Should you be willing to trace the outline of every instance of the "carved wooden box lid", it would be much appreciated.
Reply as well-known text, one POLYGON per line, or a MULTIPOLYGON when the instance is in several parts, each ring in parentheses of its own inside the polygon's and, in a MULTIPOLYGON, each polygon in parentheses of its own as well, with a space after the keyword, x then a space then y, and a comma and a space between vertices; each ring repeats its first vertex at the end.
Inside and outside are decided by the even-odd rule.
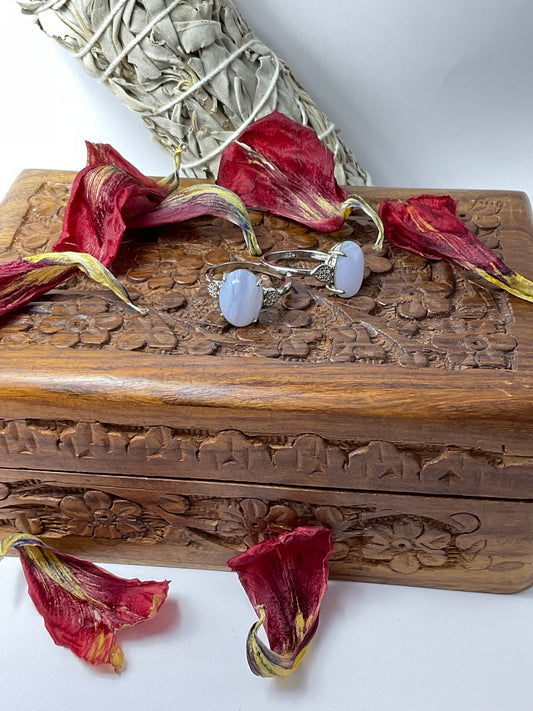
MULTIPOLYGON (((311 279, 302 279, 283 302, 262 310, 258 322, 240 330, 225 323, 207 289, 203 275, 208 265, 247 257, 240 230, 218 219, 204 219, 127 235, 113 269, 135 299, 150 311, 141 317, 80 274, 0 324, 0 465, 6 467, 277 483, 341 488, 531 498, 533 493, 533 405, 533 306, 500 291, 484 289, 444 262, 431 262, 388 246, 379 255, 372 252, 373 227, 365 216, 353 215, 339 234, 322 235, 273 216, 251 213, 262 250, 300 247, 325 250, 342 239, 357 239, 366 255, 366 277, 358 296, 339 300, 311 279)), ((3 260, 47 250, 60 234, 63 213, 74 173, 26 170, 13 186, 0 210, 0 246, 3 260)), ((449 191, 458 201, 461 216, 483 241, 501 252, 507 264, 533 278, 533 246, 530 207, 523 192, 449 191)), ((403 199, 420 191, 361 187, 360 194, 376 207, 382 199, 403 199)))

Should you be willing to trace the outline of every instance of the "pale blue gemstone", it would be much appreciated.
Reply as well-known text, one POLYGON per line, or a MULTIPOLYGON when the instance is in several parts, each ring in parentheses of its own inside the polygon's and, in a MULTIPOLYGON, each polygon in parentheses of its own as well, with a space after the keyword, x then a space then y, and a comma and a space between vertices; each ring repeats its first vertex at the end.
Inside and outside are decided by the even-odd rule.
POLYGON ((344 241, 340 246, 339 251, 346 255, 338 257, 334 272, 334 287, 344 293, 338 295, 343 298, 349 298, 358 292, 362 284, 364 272, 364 256, 362 250, 355 242, 349 241, 344 241))
POLYGON ((240 327, 248 325, 256 321, 259 315, 262 306, 263 292, 259 277, 246 269, 238 269, 226 273, 226 277, 221 284, 219 295, 219 302, 221 313, 228 322, 235 326, 240 327))

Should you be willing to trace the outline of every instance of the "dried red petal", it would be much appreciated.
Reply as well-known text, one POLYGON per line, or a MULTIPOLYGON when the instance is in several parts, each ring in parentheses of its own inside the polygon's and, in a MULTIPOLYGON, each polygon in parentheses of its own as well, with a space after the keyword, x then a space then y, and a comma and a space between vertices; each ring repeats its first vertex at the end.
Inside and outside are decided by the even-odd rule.
POLYGON ((386 228, 386 237, 392 244, 430 259, 446 259, 466 268, 481 267, 488 271, 496 264, 500 270, 507 269, 501 259, 477 238, 456 215, 456 201, 449 196, 421 195, 408 199, 407 203, 393 201, 382 201, 380 208, 380 215, 386 228))
POLYGON ((363 199, 337 184, 334 175, 335 162, 333 153, 322 143, 313 129, 302 125, 276 110, 250 125, 224 151, 221 158, 217 180, 217 184, 226 187, 239 195, 247 207, 265 211, 294 220, 321 232, 332 232, 341 228, 348 214, 354 209, 360 209, 367 213, 376 224, 379 233, 377 245, 381 244, 382 228, 378 215, 363 199))
POLYGON ((54 251, 77 251, 89 253, 105 265, 109 267, 117 254, 128 220, 153 210, 168 193, 168 188, 145 176, 124 159, 111 146, 87 143, 88 155, 88 166, 77 174, 65 212, 61 237, 53 246, 54 251))
POLYGON ((324 527, 301 527, 256 545, 228 561, 229 567, 236 572, 251 602, 264 625, 272 655, 255 639, 258 623, 252 628, 248 642, 248 661, 253 672, 262 676, 277 676, 294 670, 317 629, 321 601, 327 588, 328 572, 328 559, 332 553, 331 531, 324 527))
POLYGON ((516 273, 503 262, 500 257, 478 239, 456 215, 456 202, 449 196, 420 195, 411 198, 405 203, 398 201, 382 201, 379 213, 384 225, 386 238, 391 244, 429 259, 444 259, 474 272, 488 281, 495 284, 521 298, 533 301, 533 283, 516 273))
POLYGON ((64 267, 46 271, 42 264, 33 264, 23 259, 17 259, 0 265, 0 316, 19 309, 27 303, 58 285, 75 273, 76 269, 72 267, 64 267))
POLYGON ((220 186, 206 183, 200 183, 173 191, 155 208, 151 212, 129 220, 128 226, 135 228, 153 227, 178 221, 182 221, 207 214, 225 219, 241 228, 249 252, 254 255, 261 254, 246 208, 241 199, 233 192, 220 186))
POLYGON ((154 616, 165 600, 168 590, 168 582, 129 580, 115 576, 90 562, 54 550, 35 537, 25 534, 16 534, 5 542, 2 552, 12 545, 18 551, 28 585, 29 594, 37 609, 44 619, 45 625, 56 644, 70 648, 76 655, 94 665, 109 663, 118 671, 122 665, 123 657, 122 651, 116 642, 115 631, 121 628, 134 625, 154 616))
POLYGON ((334 177, 334 154, 322 143, 313 129, 302 125, 276 110, 263 118, 258 120, 245 129, 223 154, 217 182, 231 189, 228 180, 241 189, 234 191, 242 196, 240 190, 247 190, 248 199, 256 201, 255 207, 269 209, 273 199, 278 201, 282 207, 291 196, 287 194, 286 189, 300 191, 313 202, 320 194, 337 210, 348 196, 348 191, 338 185, 334 177), (243 176, 234 161, 242 162, 242 166, 256 168, 243 176))
POLYGON ((132 178, 150 190, 157 190, 160 186, 160 182, 152 178, 146 176, 127 160, 114 148, 110 145, 100 143, 96 144, 86 141, 87 155, 87 167, 95 167, 101 165, 113 165, 126 173, 132 178))
POLYGON ((348 191, 338 185, 334 177, 334 155, 320 140, 313 130, 294 121, 277 110, 247 127, 232 144, 227 147, 222 155, 217 179, 217 183, 237 193, 248 207, 263 210, 298 221, 321 231, 330 232, 341 228, 345 219, 345 212, 342 205, 349 195, 348 191))

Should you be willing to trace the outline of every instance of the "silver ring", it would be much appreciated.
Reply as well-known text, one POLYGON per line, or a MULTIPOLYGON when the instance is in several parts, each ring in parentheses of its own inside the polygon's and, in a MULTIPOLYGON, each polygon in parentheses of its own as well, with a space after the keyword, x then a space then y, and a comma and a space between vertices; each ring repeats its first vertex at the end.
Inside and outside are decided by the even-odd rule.
POLYGON ((290 275, 281 275, 269 266, 258 263, 257 262, 227 262, 214 265, 205 272, 208 293, 214 298, 218 298, 221 313, 230 324, 240 327, 248 325, 256 321, 262 308, 272 306, 291 289, 291 280, 290 275), (283 284, 278 288, 264 285, 262 276, 278 279, 283 278, 283 284), (216 274, 222 274, 222 279, 215 279, 216 274))
POLYGON ((335 244, 327 253, 316 250, 299 249, 271 252, 265 257, 260 258, 262 264, 284 275, 311 276, 324 283, 327 289, 342 298, 349 298, 358 292, 362 284, 364 273, 364 255, 359 245, 355 242, 347 240, 343 242, 335 244), (305 261, 317 261, 321 263, 312 268, 305 268, 293 266, 281 266, 276 263, 284 260, 305 261))

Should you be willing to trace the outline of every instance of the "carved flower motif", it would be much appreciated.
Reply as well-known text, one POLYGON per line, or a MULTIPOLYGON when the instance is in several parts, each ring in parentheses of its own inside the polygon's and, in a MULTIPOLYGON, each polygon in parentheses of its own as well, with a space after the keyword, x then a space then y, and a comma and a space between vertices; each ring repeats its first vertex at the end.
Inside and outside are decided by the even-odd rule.
POLYGON ((266 502, 256 499, 246 499, 229 506, 222 512, 220 521, 217 527, 217 531, 224 536, 241 538, 246 546, 251 546, 285 532, 293 529, 297 524, 294 512, 287 506, 275 504, 269 506, 266 502))
POLYGON ((378 303, 384 306, 395 306, 397 315, 403 318, 419 320, 426 317, 445 316, 450 315, 452 304, 448 297, 451 295, 452 290, 450 286, 446 284, 434 282, 424 278, 419 278, 413 281, 409 281, 399 278, 392 277, 385 282, 377 299, 378 303))
POLYGON ((511 335, 495 330, 495 324, 483 323, 479 325, 475 320, 472 325, 461 328, 445 327, 440 334, 434 334, 432 338, 433 349, 446 353, 447 359, 452 367, 471 368, 502 368, 509 367, 513 353, 517 345, 516 339, 511 335))
POLYGON ((198 280, 199 270, 204 264, 203 260, 199 255, 188 254, 183 251, 164 246, 152 246, 138 253, 136 260, 136 264, 127 271, 128 280, 134 283, 146 283, 152 289, 162 288, 171 289, 175 283, 181 285, 192 285, 198 280))
POLYGON ((67 495, 60 501, 60 511, 70 519, 67 524, 69 530, 78 535, 115 539, 119 538, 126 539, 140 536, 143 532, 143 526, 139 519, 141 508, 135 503, 121 499, 115 499, 103 492, 90 490, 81 495, 67 495))
POLYGON ((160 321, 155 323, 150 319, 146 317, 138 317, 134 316, 129 318, 124 328, 118 336, 115 343, 118 348, 122 350, 142 350, 147 348, 151 348, 159 350, 170 350, 176 347, 178 340, 176 336, 168 326, 160 321))
POLYGON ((97 346, 103 345, 109 341, 111 331, 118 329, 124 323, 121 315, 109 312, 107 303, 100 299, 92 299, 78 304, 70 302, 53 303, 50 315, 43 318, 38 327, 40 332, 50 336, 50 342, 57 347, 64 348, 73 347, 79 343, 97 346))
POLYGON ((385 361, 386 355, 384 349, 379 343, 375 343, 371 340, 368 332, 364 327, 352 325, 341 328, 332 329, 331 334, 331 347, 330 360, 333 362, 350 362, 356 360, 363 360, 373 363, 380 363, 385 361))
POLYGON ((32 327, 32 320, 30 316, 23 314, 18 314, 13 317, 4 323, 1 330, 0 341, 3 346, 12 347, 21 347, 28 343, 29 339, 29 332, 32 327))
POLYGON ((449 533, 417 520, 403 518, 389 525, 374 524, 365 529, 364 534, 365 543, 362 547, 362 553, 363 557, 370 560, 387 562, 390 568, 396 572, 406 574, 415 573, 422 567, 430 566, 435 567, 444 565, 448 558, 446 550, 451 541, 451 537, 449 533))

